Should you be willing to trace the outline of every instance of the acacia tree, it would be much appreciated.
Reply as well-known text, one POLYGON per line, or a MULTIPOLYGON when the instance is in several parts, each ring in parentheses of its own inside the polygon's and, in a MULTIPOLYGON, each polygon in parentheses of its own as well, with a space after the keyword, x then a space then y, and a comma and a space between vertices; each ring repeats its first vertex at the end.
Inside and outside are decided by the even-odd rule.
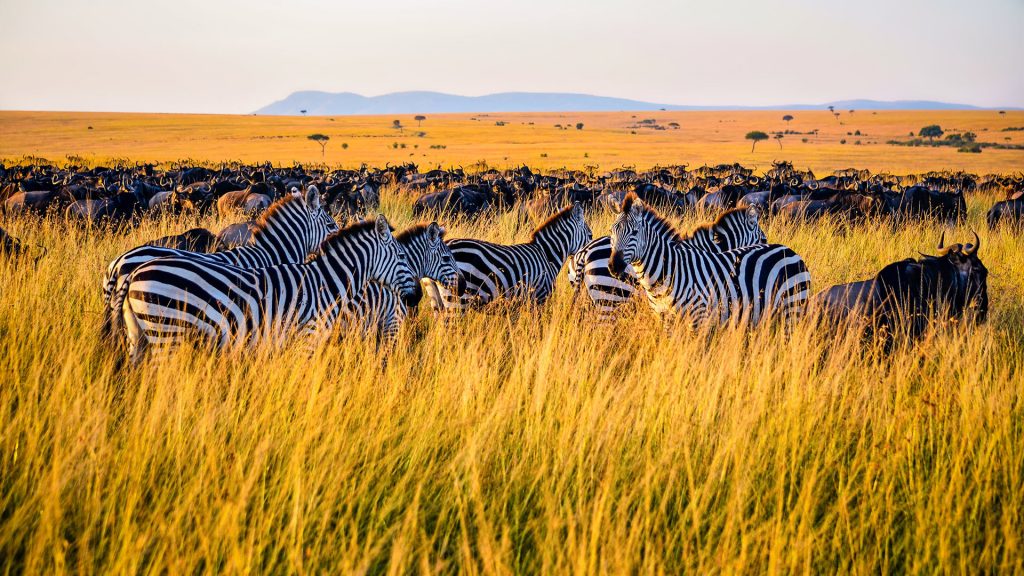
POLYGON ((321 146, 322 154, 322 158, 325 154, 325 148, 330 137, 324 134, 319 133, 315 133, 308 136, 307 138, 317 143, 321 146))
POLYGON ((765 132, 761 131, 751 131, 746 134, 745 138, 753 141, 752 148, 753 153, 757 142, 760 141, 767 140, 768 136, 765 132))
POLYGON ((404 130, 400 120, 396 119, 394 120, 393 121, 393 128, 398 130, 400 131, 404 130))
POLYGON ((777 141, 779 145, 780 149, 782 149, 781 139, 783 138, 783 134, 780 132, 774 135, 774 137, 777 141))
POLYGON ((426 120, 426 116, 422 115, 415 115, 414 120, 418 122, 418 126, 421 126, 423 120, 426 120))
POLYGON ((944 134, 944 132, 939 125, 929 125, 924 127, 920 130, 918 135, 921 137, 926 137, 930 140, 934 140, 935 138, 940 137, 944 134))
POLYGON ((784 115, 782 118, 787 124, 791 122, 794 118, 792 115, 786 114, 788 115, 784 115))

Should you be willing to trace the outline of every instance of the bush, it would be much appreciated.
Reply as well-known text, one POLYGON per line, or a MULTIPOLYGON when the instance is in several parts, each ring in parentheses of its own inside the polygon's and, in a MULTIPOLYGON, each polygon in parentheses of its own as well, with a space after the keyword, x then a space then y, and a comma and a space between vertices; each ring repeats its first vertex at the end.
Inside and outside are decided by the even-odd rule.
POLYGON ((982 153, 982 147, 977 144, 971 144, 967 145, 958 148, 958 152, 965 153, 982 153))
POLYGON ((845 145, 846 144, 846 140, 845 139, 841 139, 840 142, 841 145, 845 145))
POLYGON ((929 125, 922 128, 919 132, 918 136, 925 137, 931 139, 937 138, 941 137, 944 133, 939 125, 929 125))

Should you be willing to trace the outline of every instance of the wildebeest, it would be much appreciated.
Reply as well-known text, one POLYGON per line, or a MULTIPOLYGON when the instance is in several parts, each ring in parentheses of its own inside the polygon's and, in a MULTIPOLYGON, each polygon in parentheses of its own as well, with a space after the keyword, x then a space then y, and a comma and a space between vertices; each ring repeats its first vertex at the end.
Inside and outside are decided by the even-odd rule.
POLYGON ((9 235, 3 228, 0 228, 0 256, 9 257, 7 256, 17 257, 27 252, 27 248, 23 245, 21 241, 13 236, 9 235))
POLYGON ((192 228, 180 234, 162 237, 146 243, 153 246, 158 246, 194 252, 212 252, 218 249, 220 245, 218 238, 205 228, 192 228))
POLYGON ((224 249, 230 249, 249 244, 251 240, 256 226, 255 221, 247 221, 229 225, 224 228, 217 234, 216 239, 217 243, 224 249))
POLYGON ((944 236, 939 243, 940 253, 935 256, 925 255, 920 259, 908 259, 887 265, 873 278, 858 282, 834 286, 818 294, 815 299, 822 309, 824 316, 831 321, 859 318, 866 320, 871 329, 887 338, 901 332, 912 338, 920 335, 930 323, 942 315, 959 319, 973 309, 975 320, 979 322, 986 320, 988 309, 987 282, 987 270, 978 256, 980 240, 975 232, 973 244, 943 246, 944 236))
POLYGON ((1024 198, 1017 198, 1019 199, 1001 201, 996 203, 987 213, 987 221, 989 228, 994 228, 1002 221, 1007 221, 1018 224, 1024 223, 1024 198))

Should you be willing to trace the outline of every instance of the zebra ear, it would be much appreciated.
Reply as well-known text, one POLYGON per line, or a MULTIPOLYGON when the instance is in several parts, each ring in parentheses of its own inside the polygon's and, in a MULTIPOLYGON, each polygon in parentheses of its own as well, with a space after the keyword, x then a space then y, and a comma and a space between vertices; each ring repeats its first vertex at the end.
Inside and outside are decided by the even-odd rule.
POLYGON ((317 210, 320 206, 320 198, 318 188, 314 185, 310 185, 306 191, 305 200, 307 204, 312 210, 317 210))
POLYGON ((375 232, 382 237, 389 238, 392 236, 390 226, 383 214, 379 214, 375 220, 375 232))

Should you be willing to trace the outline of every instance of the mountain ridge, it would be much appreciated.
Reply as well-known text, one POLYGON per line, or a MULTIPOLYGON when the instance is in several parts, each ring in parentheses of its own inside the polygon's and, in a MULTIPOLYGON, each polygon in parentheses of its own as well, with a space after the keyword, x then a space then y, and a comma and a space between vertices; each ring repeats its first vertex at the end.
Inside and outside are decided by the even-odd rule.
POLYGON ((670 111, 817 110, 833 106, 839 110, 956 110, 1017 109, 1013 108, 988 108, 971 105, 923 100, 882 101, 869 99, 853 99, 814 104, 793 104, 768 106, 716 105, 676 105, 578 93, 532 92, 504 92, 479 96, 463 96, 431 91, 404 91, 369 97, 350 92, 297 91, 256 111, 257 115, 298 115, 305 114, 314 116, 335 115, 417 114, 525 112, 655 111, 664 109, 670 111))

